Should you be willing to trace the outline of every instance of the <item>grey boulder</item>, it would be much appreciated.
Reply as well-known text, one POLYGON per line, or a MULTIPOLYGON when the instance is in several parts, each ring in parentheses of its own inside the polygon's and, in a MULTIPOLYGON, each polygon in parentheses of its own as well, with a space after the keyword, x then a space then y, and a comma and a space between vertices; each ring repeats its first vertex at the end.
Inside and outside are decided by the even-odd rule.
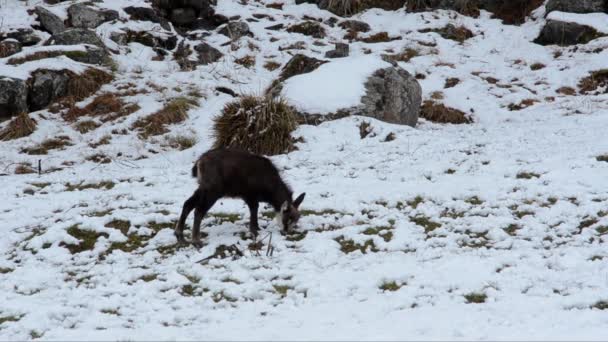
POLYGON ((534 42, 541 45, 555 45, 566 46, 580 44, 585 44, 594 39, 601 37, 602 35, 593 28, 588 26, 575 23, 565 22, 553 20, 548 20, 541 32, 538 38, 535 39, 534 42))
POLYGON ((95 28, 102 24, 102 23, 118 19, 118 12, 114 10, 106 10, 92 7, 82 3, 72 5, 68 9, 68 15, 71 26, 81 28, 95 28))
POLYGON ((546 12, 557 11, 579 13, 604 12, 608 11, 608 2, 605 0, 549 0, 546 6, 546 12))
POLYGON ((106 49, 105 45, 97 35, 94 31, 87 29, 77 28, 73 28, 54 35, 46 42, 46 45, 69 45, 88 44, 97 46, 106 49))
POLYGON ((36 70, 28 81, 31 85, 28 100, 29 107, 31 111, 41 110, 54 101, 64 96, 67 92, 68 82, 70 78, 65 70, 36 70))
POLYGON ((53 34, 60 33, 66 29, 64 22, 61 18, 52 12, 45 8, 41 6, 36 6, 35 10, 42 27, 47 31, 53 34))
POLYGON ((14 115, 16 115, 24 112, 28 112, 27 100, 28 90, 25 80, 7 77, 0 77, 0 119, 7 119, 14 115))

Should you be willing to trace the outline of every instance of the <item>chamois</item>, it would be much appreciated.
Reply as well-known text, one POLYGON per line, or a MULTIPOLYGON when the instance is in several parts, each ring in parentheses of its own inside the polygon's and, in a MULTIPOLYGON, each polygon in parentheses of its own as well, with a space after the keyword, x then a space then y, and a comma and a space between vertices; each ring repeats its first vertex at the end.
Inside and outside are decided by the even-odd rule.
POLYGON ((296 199, 292 201, 292 192, 288 185, 283 181, 277 169, 268 158, 243 151, 234 149, 216 148, 203 153, 195 163, 192 169, 192 176, 198 179, 198 187, 192 196, 185 201, 179 220, 175 228, 175 235, 179 243, 184 244, 185 242, 183 231, 185 222, 190 212, 194 209, 194 222, 192 230, 192 244, 199 248, 203 245, 200 239, 200 227, 202 219, 218 199, 225 197, 240 198, 244 200, 250 211, 249 230, 256 237, 259 231, 258 218, 258 210, 259 202, 269 203, 277 214, 277 219, 281 223, 283 230, 287 231, 296 224, 300 216, 298 209, 304 198, 306 193, 300 194, 296 199))

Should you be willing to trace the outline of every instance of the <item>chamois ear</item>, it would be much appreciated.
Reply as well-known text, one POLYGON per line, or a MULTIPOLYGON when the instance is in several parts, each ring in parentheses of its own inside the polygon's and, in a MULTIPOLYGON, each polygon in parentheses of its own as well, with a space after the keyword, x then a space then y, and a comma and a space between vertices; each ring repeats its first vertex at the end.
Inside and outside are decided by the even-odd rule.
POLYGON ((280 212, 283 213, 287 212, 287 211, 289 207, 289 205, 287 201, 286 201, 281 205, 280 212))
POLYGON ((307 193, 302 193, 297 197, 293 203, 294 207, 296 208, 300 207, 299 206, 302 202, 306 194, 307 193))

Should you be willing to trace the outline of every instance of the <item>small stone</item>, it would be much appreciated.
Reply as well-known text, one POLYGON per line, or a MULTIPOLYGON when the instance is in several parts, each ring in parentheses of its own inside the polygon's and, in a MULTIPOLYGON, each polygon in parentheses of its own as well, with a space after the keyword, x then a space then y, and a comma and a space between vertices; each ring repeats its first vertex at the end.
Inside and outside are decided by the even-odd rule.
POLYGON ((345 43, 336 43, 335 45, 335 49, 330 51, 327 51, 325 55, 326 58, 340 58, 349 56, 349 45, 345 43))
POLYGON ((233 40, 237 40, 244 36, 254 36, 250 31, 249 27, 247 23, 242 21, 234 21, 228 23, 219 30, 218 33, 225 35, 233 40))
POLYGON ((217 49, 208 44, 203 42, 193 48, 198 54, 198 60, 199 64, 204 65, 216 62, 223 57, 223 54, 217 49))

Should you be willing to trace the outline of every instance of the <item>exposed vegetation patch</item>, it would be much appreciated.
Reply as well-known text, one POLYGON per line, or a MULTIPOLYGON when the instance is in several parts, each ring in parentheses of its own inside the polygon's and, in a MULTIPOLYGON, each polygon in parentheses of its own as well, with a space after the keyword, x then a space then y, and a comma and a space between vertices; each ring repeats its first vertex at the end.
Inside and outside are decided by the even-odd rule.
POLYGON ((375 253, 379 251, 374 243, 371 239, 365 241, 363 244, 357 243, 351 239, 347 239, 343 236, 338 237, 334 240, 340 244, 340 249, 343 253, 348 254, 357 251, 359 251, 364 254, 371 252, 375 253))
POLYGON ((517 235, 517 231, 521 229, 521 228, 519 225, 515 224, 511 224, 504 228, 504 231, 511 236, 513 236, 517 235))
POLYGON ((0 325, 1 325, 8 322, 17 322, 22 319, 24 315, 11 315, 7 316, 0 316, 0 325))
POLYGON ((84 182, 82 182, 78 184, 74 184, 68 183, 64 184, 66 188, 65 191, 80 191, 90 189, 103 189, 108 190, 112 189, 115 185, 115 183, 111 181, 101 181, 103 182, 96 183, 92 183, 84 184, 84 182))
POLYGON ((264 68, 268 70, 269 71, 273 71, 279 68, 281 65, 280 63, 273 61, 268 61, 264 63, 264 68))
POLYGON ((396 62, 409 62, 411 59, 420 55, 420 53, 418 50, 411 48, 407 48, 402 51, 402 52, 394 54, 387 54, 383 55, 383 58, 396 62))
POLYGON ((368 43, 378 43, 389 42, 393 40, 389 36, 387 32, 378 32, 380 33, 373 34, 367 37, 366 37, 359 39, 361 42, 368 43))
POLYGON ((38 145, 22 149, 21 152, 26 153, 32 155, 46 155, 50 150, 63 149, 68 146, 72 145, 70 138, 67 136, 59 136, 55 138, 48 139, 44 141, 38 145))
POLYGON ((273 287, 274 291, 282 297, 284 297, 286 296, 288 291, 293 290, 294 290, 294 287, 287 285, 283 285, 273 284, 273 287))
POLYGON ((417 215, 417 216, 409 218, 411 222, 415 223, 415 224, 424 228, 426 234, 428 234, 432 232, 436 229, 441 227, 442 225, 439 223, 433 221, 429 218, 423 215, 417 215))
POLYGON ((11 272, 15 270, 14 269, 8 268, 6 268, 0 267, 0 274, 6 274, 11 272))
POLYGON ((406 285, 407 284, 402 283, 398 283, 395 281, 391 281, 389 282, 385 282, 381 285, 379 287, 380 290, 384 291, 388 291, 393 292, 397 291, 402 287, 406 285))
POLYGON ((525 99, 518 103, 519 104, 512 103, 508 105, 508 109, 511 111, 517 111, 522 110, 531 106, 538 102, 538 100, 532 99, 525 99))
POLYGON ((133 124, 132 128, 138 130, 141 138, 145 139, 151 136, 159 135, 169 132, 166 126, 183 122, 188 118, 188 110, 195 106, 198 106, 198 102, 194 99, 185 97, 179 97, 173 99, 166 103, 162 109, 156 112, 138 120, 133 124))
POLYGON ((73 105, 63 116, 64 119, 68 121, 73 121, 84 116, 98 117, 103 122, 113 121, 121 117, 127 116, 141 108, 136 104, 127 104, 120 98, 112 93, 104 93, 94 98, 91 103, 82 108, 73 105))
POLYGON ((608 69, 602 69, 600 70, 592 71, 588 76, 580 80, 578 85, 581 94, 600 94, 608 92, 608 69))
POLYGON ((470 30, 463 26, 456 26, 449 24, 444 27, 439 29, 427 29, 419 30, 419 32, 424 33, 433 32, 437 33, 445 39, 453 40, 462 43, 466 40, 474 36, 470 30))
POLYGON ((601 300, 603 301, 599 301, 592 305, 591 308, 597 309, 600 310, 608 310, 608 301, 601 300))
POLYGON ((172 148, 182 151, 194 147, 198 141, 198 138, 194 135, 173 135, 168 137, 166 141, 168 145, 172 148))
POLYGON ((363 139, 371 135, 372 138, 373 136, 374 138, 375 134, 373 134, 373 128, 370 123, 371 122, 366 121, 362 121, 358 126, 359 130, 360 138, 363 139))
POLYGON ((102 153, 95 153, 97 154, 90 155, 85 158, 85 160, 100 164, 106 164, 111 163, 112 159, 106 155, 102 153))
POLYGON ((517 179, 526 179, 539 178, 540 176, 541 175, 533 172, 519 172, 516 176, 517 179))
POLYGON ((0 131, 0 141, 7 141, 25 137, 31 135, 35 131, 37 123, 26 113, 21 113, 13 119, 11 121, 5 128, 0 131))
POLYGON ((110 236, 106 233, 102 233, 90 230, 80 229, 78 225, 73 225, 67 229, 67 233, 80 240, 80 242, 76 244, 68 244, 64 242, 60 243, 60 246, 65 247, 69 250, 71 254, 75 254, 81 252, 93 250, 98 238, 102 236, 107 238, 110 236))
POLYGON ((563 95, 571 96, 576 94, 576 90, 575 89, 571 87, 564 86, 557 89, 556 92, 563 95))
POLYGON ((131 225, 130 221, 126 220, 115 219, 105 224, 105 227, 110 228, 112 228, 120 230, 123 234, 127 233, 131 225))
POLYGON ((534 64, 530 65, 530 69, 534 71, 542 69, 546 67, 547 66, 542 63, 538 63, 539 62, 535 63, 532 63, 534 64))
POLYGON ((287 28, 287 32, 294 33, 298 33, 316 38, 325 38, 326 34, 325 30, 321 24, 315 21, 308 20, 308 21, 293 25, 287 28))
POLYGON ((237 64, 241 65, 246 68, 250 68, 254 66, 256 62, 256 60, 255 56, 252 55, 248 55, 241 58, 236 59, 235 62, 237 64))
POLYGON ((392 240, 393 235, 392 231, 393 227, 387 226, 382 226, 378 227, 372 227, 365 229, 362 233, 365 235, 377 235, 383 238, 385 242, 388 242, 392 240))
POLYGON ((213 133, 215 140, 214 147, 227 147, 243 149, 254 153, 266 155, 274 155, 288 152, 294 149, 294 142, 291 134, 297 126, 295 113, 285 100, 268 97, 244 96, 225 105, 220 115, 214 118, 213 133))
POLYGON ((470 293, 464 295, 464 296, 468 304, 478 304, 485 303, 487 296, 485 293, 477 292, 472 292, 470 293))
POLYGON ((430 100, 425 100, 421 107, 420 113, 420 117, 421 117, 432 122, 440 123, 463 124, 468 124, 473 122, 465 113, 459 110, 445 106, 444 104, 440 103, 430 100))
POLYGON ((99 90, 101 86, 112 81, 113 77, 105 71, 95 68, 89 68, 80 74, 71 76, 68 82, 67 89, 67 97, 75 101, 80 101, 88 97, 99 90))
POLYGON ((600 162, 608 162, 608 154, 603 154, 605 155, 600 155, 596 157, 596 160, 600 162))
POLYGON ((74 125, 74 127, 79 133, 84 134, 97 128, 101 125, 100 124, 92 120, 85 120, 79 122, 74 125))

